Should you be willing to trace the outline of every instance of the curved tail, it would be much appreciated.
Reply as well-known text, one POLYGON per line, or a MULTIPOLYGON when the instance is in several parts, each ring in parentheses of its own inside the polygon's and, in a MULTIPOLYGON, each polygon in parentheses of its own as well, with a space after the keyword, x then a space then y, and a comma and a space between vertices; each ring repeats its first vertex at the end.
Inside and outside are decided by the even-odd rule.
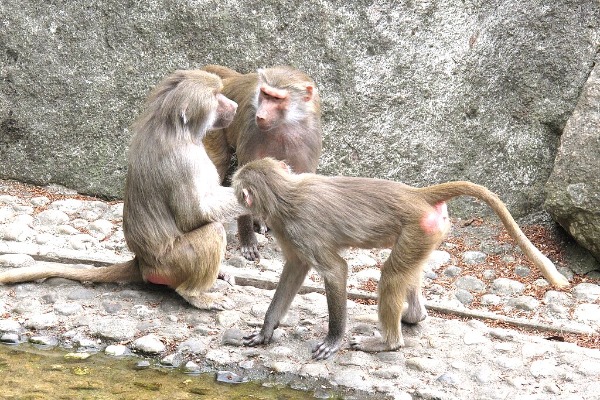
POLYGON ((561 274, 556 269, 555 265, 534 246, 521 230, 504 204, 497 195, 483 186, 466 181, 454 181, 417 189, 417 191, 425 197, 426 201, 434 205, 440 202, 444 202, 458 196, 471 196, 482 200, 492 208, 501 220, 510 235, 517 243, 527 257, 539 268, 546 279, 555 287, 565 287, 569 285, 568 280, 561 274))
POLYGON ((51 265, 40 265, 28 267, 10 269, 0 273, 0 283, 14 283, 31 281, 44 278, 57 277, 80 281, 99 282, 143 282, 136 258, 129 261, 104 267, 86 268, 77 268, 69 266, 51 265))
POLYGON ((208 64, 210 65, 203 66, 201 70, 218 75, 221 79, 226 79, 228 78, 243 75, 238 72, 230 68, 218 65, 208 64))

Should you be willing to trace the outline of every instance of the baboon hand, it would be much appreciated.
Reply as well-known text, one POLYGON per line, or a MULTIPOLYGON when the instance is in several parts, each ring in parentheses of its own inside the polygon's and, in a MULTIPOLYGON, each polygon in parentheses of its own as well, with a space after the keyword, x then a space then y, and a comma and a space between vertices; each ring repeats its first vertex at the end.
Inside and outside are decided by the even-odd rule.
POLYGON ((327 336, 324 341, 319 343, 313 348, 312 353, 312 358, 316 360, 323 360, 327 359, 338 351, 341 345, 341 338, 327 336))
POLYGON ((258 227, 257 232, 263 235, 268 231, 268 228, 264 221, 261 220, 258 224, 258 227))

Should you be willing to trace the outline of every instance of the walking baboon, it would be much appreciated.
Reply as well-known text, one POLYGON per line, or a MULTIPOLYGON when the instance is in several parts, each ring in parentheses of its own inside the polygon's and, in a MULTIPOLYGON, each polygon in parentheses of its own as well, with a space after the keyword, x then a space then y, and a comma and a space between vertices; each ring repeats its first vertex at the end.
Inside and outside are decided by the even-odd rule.
MULTIPOLYGON (((217 167, 222 181, 226 177, 234 152, 240 167, 250 161, 268 156, 285 161, 298 173, 316 171, 322 146, 322 132, 320 116, 320 98, 315 84, 311 78, 302 72, 287 66, 259 69, 256 73, 242 74, 228 68, 216 65, 210 65, 202 68, 218 75, 223 79, 224 85, 223 93, 239 104, 238 111, 230 127, 209 133, 204 140, 207 152, 217 167)), ((249 260, 256 260, 260 258, 254 226, 252 215, 238 217, 238 230, 242 255, 249 260)), ((265 230, 264 222, 260 221, 261 230, 265 230)))
POLYGON ((269 342, 275 329, 286 312, 310 269, 314 267, 324 280, 329 316, 328 336, 314 348, 312 356, 316 359, 328 358, 339 349, 345 332, 347 264, 338 252, 347 247, 373 248, 392 247, 391 253, 381 269, 381 276, 378 286, 378 313, 383 339, 372 337, 355 338, 351 344, 353 348, 371 352, 395 350, 404 345, 399 322, 416 323, 427 317, 421 293, 422 268, 431 253, 441 242, 451 227, 445 202, 457 196, 468 195, 485 201, 499 216, 509 233, 528 257, 552 284, 558 287, 567 286, 568 282, 555 267, 524 235, 500 199, 486 188, 466 181, 449 182, 422 188, 414 188, 404 184, 380 179, 348 177, 327 177, 309 173, 293 175, 283 163, 270 158, 252 161, 241 168, 233 175, 232 185, 239 200, 257 215, 266 219, 283 252, 285 264, 261 331, 246 337, 245 344, 251 346, 269 342), (408 301, 408 308, 403 312, 404 301, 408 301))
POLYGON ((124 236, 129 248, 136 256, 130 261, 110 266, 90 269, 29 267, 0 272, 0 283, 12 283, 50 277, 62 277, 83 281, 105 282, 128 281, 142 281, 170 286, 192 305, 201 308, 223 309, 232 307, 231 301, 218 293, 204 293, 215 283, 226 244, 224 228, 220 222, 247 212, 236 200, 232 189, 220 186, 217 170, 204 150, 202 140, 208 129, 223 128, 230 124, 238 106, 222 94, 222 83, 219 77, 204 71, 177 71, 158 84, 147 100, 145 110, 133 124, 133 137, 129 149, 124 201, 123 222, 124 236))

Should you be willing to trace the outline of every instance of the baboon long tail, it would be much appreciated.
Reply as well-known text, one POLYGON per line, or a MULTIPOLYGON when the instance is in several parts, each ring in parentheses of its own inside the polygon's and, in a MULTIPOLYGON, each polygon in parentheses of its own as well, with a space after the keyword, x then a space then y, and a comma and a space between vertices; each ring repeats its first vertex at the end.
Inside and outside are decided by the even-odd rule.
POLYGON ((418 189, 432 205, 441 202, 449 200, 455 197, 465 195, 477 198, 487 203, 496 213, 504 225, 510 235, 517 243, 527 257, 538 267, 549 282, 556 287, 565 287, 569 285, 568 280, 561 274, 556 269, 555 265, 535 247, 525 235, 514 220, 505 205, 496 194, 484 187, 467 181, 454 181, 418 189))
POLYGON ((0 273, 0 283, 14 283, 31 281, 44 278, 57 277, 80 281, 101 282, 142 282, 143 280, 137 264, 137 260, 135 258, 129 261, 104 267, 88 268, 78 268, 66 266, 54 265, 43 265, 10 269, 0 273))

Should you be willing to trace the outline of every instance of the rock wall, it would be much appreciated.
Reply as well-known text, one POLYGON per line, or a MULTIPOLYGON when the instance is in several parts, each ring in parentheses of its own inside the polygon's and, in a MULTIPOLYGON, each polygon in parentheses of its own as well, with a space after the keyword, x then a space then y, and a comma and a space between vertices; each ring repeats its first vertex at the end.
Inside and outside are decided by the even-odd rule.
POLYGON ((600 63, 595 67, 586 84, 579 102, 572 116, 568 121, 564 131, 553 171, 547 184, 547 199, 545 205, 552 217, 562 225, 577 241, 581 245, 587 249, 600 261, 600 100, 600 63))
MULTIPOLYGON (((324 104, 324 151, 320 168, 321 173, 375 176, 422 185, 454 179, 469 179, 498 192, 517 216, 540 210, 544 197, 543 188, 551 172, 562 129, 575 106, 599 48, 600 10, 599 1, 567 0, 548 3, 535 1, 471 1, 385 0, 344 2, 335 0, 295 1, 187 0, 122 1, 94 0, 86 2, 60 1, 4 0, 0 5, 0 176, 36 183, 59 183, 85 193, 118 198, 122 193, 130 126, 151 87, 173 70, 218 62, 244 72, 275 64, 291 64, 311 74, 319 84, 324 104)), ((453 211, 459 214, 484 209, 464 200, 453 211)))

